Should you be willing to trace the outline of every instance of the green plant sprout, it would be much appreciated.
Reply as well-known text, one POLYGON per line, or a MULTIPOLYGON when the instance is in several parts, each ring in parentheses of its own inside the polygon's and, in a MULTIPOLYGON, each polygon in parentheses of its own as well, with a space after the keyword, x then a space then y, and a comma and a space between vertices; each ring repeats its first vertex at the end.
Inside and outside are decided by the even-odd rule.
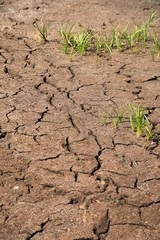
POLYGON ((114 128, 118 129, 119 128, 121 123, 125 120, 127 122, 129 121, 132 132, 136 132, 136 137, 145 136, 148 141, 152 136, 153 134, 152 128, 153 130, 153 127, 147 116, 147 111, 144 109, 138 106, 139 107, 132 106, 134 105, 130 103, 128 106, 129 109, 119 112, 116 110, 117 106, 118 105, 113 106, 109 106, 112 108, 110 112, 107 114, 105 114, 101 115, 101 119, 103 124, 107 124, 112 123, 114 128))
POLYGON ((35 20, 33 23, 34 28, 36 28, 38 35, 38 40, 44 44, 48 41, 47 36, 48 33, 46 25, 43 24, 43 22, 40 26, 35 20))
POLYGON ((85 53, 88 47, 91 46, 91 41, 93 37, 93 36, 87 28, 87 30, 83 29, 75 35, 74 40, 74 44, 75 42, 74 48, 78 50, 76 51, 80 51, 79 52, 82 57, 85 53))
POLYGON ((117 128, 118 129, 120 125, 120 124, 122 121, 124 117, 124 113, 117 113, 117 117, 116 115, 113 119, 113 124, 114 128, 117 128))
POLYGON ((152 136, 152 125, 148 119, 144 109, 138 106, 139 107, 134 107, 133 104, 129 104, 130 112, 130 123, 132 131, 132 132, 136 131, 136 136, 139 137, 144 134, 146 135, 147 140, 151 138, 152 136))
POLYGON ((60 34, 63 39, 63 44, 64 52, 66 55, 69 48, 69 52, 71 56, 71 57, 78 52, 79 52, 81 56, 83 56, 88 48, 91 46, 93 36, 89 28, 85 29, 80 25, 79 24, 80 30, 76 33, 73 32, 73 31, 76 25, 77 24, 75 24, 70 27, 69 28, 68 24, 64 26, 62 25, 59 32, 60 32, 60 34))
POLYGON ((102 51, 105 51, 105 38, 100 36, 97 32, 96 39, 96 49, 98 53, 102 51))
POLYGON ((122 51, 121 50, 122 40, 122 33, 120 33, 116 28, 113 32, 113 37, 115 40, 115 44, 118 52, 122 51))
POLYGON ((112 123, 114 127, 114 128, 118 129, 120 125, 121 124, 123 119, 124 119, 125 111, 118 112, 116 103, 114 106, 110 105, 111 110, 110 111, 108 114, 102 114, 101 117, 102 123, 105 124, 112 123))
POLYGON ((134 42, 134 34, 132 33, 125 33, 124 38, 125 38, 127 43, 128 43, 130 48, 133 48, 134 42))
POLYGON ((152 23, 154 22, 156 17, 156 13, 154 12, 149 16, 148 20, 139 27, 137 26, 135 26, 135 37, 137 42, 140 42, 138 41, 143 40, 144 43, 146 43, 148 35, 148 30, 151 24, 152 23))
POLYGON ((154 22, 156 15, 154 11, 152 14, 151 13, 147 21, 143 24, 142 24, 141 28, 141 32, 142 38, 144 43, 146 43, 148 35, 148 30, 152 22, 153 23, 154 22))
POLYGON ((67 51, 69 47, 73 47, 74 43, 73 30, 75 26, 75 24, 70 27, 68 27, 68 23, 65 25, 61 25, 60 28, 59 32, 61 37, 63 38, 63 49, 65 54, 67 54, 67 51))
POLYGON ((149 28, 152 22, 153 23, 159 19, 156 19, 156 12, 154 12, 150 14, 148 20, 147 19, 146 23, 148 26, 149 28))
POLYGON ((112 41, 108 38, 106 37, 108 36, 101 36, 99 34, 95 35, 96 39, 95 37, 96 46, 96 49, 98 53, 102 51, 103 52, 107 52, 112 53, 111 42, 112 41))
POLYGON ((79 53, 80 57, 84 55, 88 52, 94 52, 98 55, 101 53, 108 53, 106 52, 112 53, 116 49, 117 52, 125 51, 125 50, 129 49, 133 50, 134 47, 143 48, 147 49, 145 44, 148 42, 151 55, 153 62, 155 59, 155 47, 158 52, 158 56, 160 56, 160 40, 156 31, 154 31, 154 35, 150 35, 149 28, 151 24, 157 21, 155 12, 149 16, 148 20, 139 26, 135 26, 128 32, 128 25, 122 30, 119 29, 119 26, 114 28, 110 34, 106 34, 94 33, 88 28, 84 28, 82 25, 78 24, 71 25, 67 24, 61 26, 59 32, 62 38, 62 42, 63 50, 65 54, 70 54, 70 59, 72 59, 75 54, 79 53), (150 45, 154 43, 154 47, 150 45))
POLYGON ((113 28, 110 42, 111 47, 116 47, 117 51, 120 52, 121 52, 124 38, 127 27, 122 31, 118 30, 119 27, 118 27, 114 29, 113 28))

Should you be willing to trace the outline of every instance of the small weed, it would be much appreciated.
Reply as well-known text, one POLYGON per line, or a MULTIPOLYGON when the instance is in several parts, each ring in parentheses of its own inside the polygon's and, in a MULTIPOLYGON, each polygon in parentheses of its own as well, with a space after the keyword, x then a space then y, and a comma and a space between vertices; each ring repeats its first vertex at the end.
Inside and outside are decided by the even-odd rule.
POLYGON ((98 52, 107 52, 112 53, 111 42, 111 40, 105 36, 101 37, 98 33, 96 36, 95 34, 96 49, 98 52))
POLYGON ((63 38, 63 50, 66 55, 67 53, 67 51, 70 46, 71 49, 74 45, 74 41, 73 30, 75 26, 75 24, 69 27, 68 24, 68 23, 65 25, 61 25, 60 28, 59 32, 61 37, 63 38))
POLYGON ((133 34, 133 38, 134 36, 137 43, 140 42, 141 33, 142 29, 137 26, 135 26, 134 29, 133 34))
POLYGON ((144 134, 148 140, 149 139, 150 139, 152 135, 152 125, 148 119, 144 109, 138 106, 139 107, 135 107, 131 104, 129 104, 130 112, 130 123, 132 131, 132 132, 136 131, 137 138, 144 134))
POLYGON ((136 41, 138 37, 138 41, 141 40, 145 43, 146 43, 148 35, 148 30, 152 22, 153 23, 155 21, 156 15, 154 11, 149 17, 148 20, 139 27, 136 26, 137 30, 136 37, 136 41))
POLYGON ((142 27, 141 31, 142 35, 141 33, 142 37, 142 39, 144 43, 146 43, 148 34, 148 25, 146 24, 145 23, 142 27))
POLYGON ((125 38, 127 43, 128 43, 130 48, 133 48, 134 40, 134 34, 132 33, 127 33, 124 35, 124 39, 125 38))
POLYGON ((91 46, 91 41, 93 38, 93 36, 89 30, 90 29, 84 30, 86 29, 83 29, 75 35, 74 40, 75 44, 74 48, 77 49, 77 50, 80 54, 82 56, 84 55, 88 47, 91 46))
POLYGON ((117 50, 119 53, 121 51, 122 39, 122 35, 118 30, 117 32, 117 28, 113 33, 114 34, 113 38, 114 37, 117 50))
POLYGON ((111 104, 110 106, 111 110, 110 111, 108 114, 102 114, 101 117, 102 123, 105 124, 112 123, 114 127, 114 128, 118 129, 123 119, 124 119, 125 111, 120 112, 119 113, 117 109, 117 105, 112 106, 111 104))
MULTIPOLYGON (((107 52, 112 53, 115 48, 117 52, 126 51, 124 50, 131 49, 131 50, 135 47, 141 51, 144 47, 146 49, 147 41, 150 44, 154 43, 154 45, 158 52, 158 56, 160 56, 160 39, 155 30, 154 35, 149 33, 149 28, 151 24, 157 21, 155 13, 153 13, 149 16, 148 20, 139 26, 134 26, 129 32, 126 26, 122 32, 119 28, 119 26, 114 28, 111 33, 112 34, 103 35, 99 33, 94 33, 88 28, 84 28, 81 24, 76 24, 69 26, 69 24, 62 25, 59 30, 62 40, 63 50, 65 54, 70 54, 70 59, 72 59, 74 55, 78 53, 82 56, 88 52, 95 52, 100 55, 101 53, 105 53, 107 52)), ((155 52, 153 48, 153 51, 149 45, 151 56, 153 62, 155 59, 155 52)), ((36 28, 38 28, 36 24, 36 28)))
POLYGON ((114 128, 118 129, 119 128, 121 123, 125 121, 126 122, 130 122, 130 124, 132 132, 136 132, 136 137, 145 136, 148 141, 152 136, 153 135, 152 130, 153 127, 147 116, 147 111, 144 109, 138 106, 139 107, 134 107, 133 104, 129 104, 128 109, 124 111, 118 112, 117 109, 117 105, 113 106, 111 106, 111 111, 107 114, 103 114, 101 117, 102 122, 103 124, 107 124, 112 123, 114 128))
POLYGON ((116 115, 113 119, 113 124, 114 128, 117 128, 118 129, 120 125, 120 124, 122 121, 124 117, 124 113, 117 113, 117 117, 116 115))
POLYGON ((43 24, 43 22, 40 26, 35 20, 33 23, 34 28, 36 28, 38 36, 37 37, 40 42, 44 44, 48 41, 47 39, 47 35, 48 33, 46 25, 43 24))
POLYGON ((102 51, 103 52, 105 52, 105 38, 100 36, 98 33, 96 36, 96 49, 98 53, 102 51))
POLYGON ((156 13, 154 12, 152 13, 151 13, 146 23, 148 26, 149 28, 151 24, 152 23, 153 23, 159 19, 156 19, 156 13))
POLYGON ((89 28, 85 29, 80 25, 79 24, 80 30, 76 33, 73 32, 73 31, 76 25, 77 24, 75 24, 70 27, 69 28, 68 24, 64 26, 62 25, 59 32, 60 32, 60 34, 63 39, 63 47, 65 55, 69 51, 71 59, 78 51, 81 56, 82 56, 85 54, 86 50, 90 47, 93 36, 89 28))
POLYGON ((112 30, 112 36, 110 42, 110 43, 113 48, 115 46, 118 52, 121 52, 123 43, 124 37, 126 30, 127 26, 122 32, 118 30, 118 27, 112 30))

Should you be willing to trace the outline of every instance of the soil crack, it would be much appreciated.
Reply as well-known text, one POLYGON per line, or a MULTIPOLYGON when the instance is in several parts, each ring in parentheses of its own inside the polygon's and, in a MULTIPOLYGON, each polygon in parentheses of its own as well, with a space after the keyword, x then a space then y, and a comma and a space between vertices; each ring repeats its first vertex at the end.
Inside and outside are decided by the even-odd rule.
POLYGON ((68 114, 68 118, 71 123, 72 126, 76 129, 79 134, 80 132, 80 131, 76 124, 75 123, 71 114, 69 112, 68 114))
POLYGON ((148 79, 143 81, 144 82, 142 83, 147 82, 153 81, 160 80, 159 77, 160 79, 160 76, 156 76, 152 77, 148 79))
POLYGON ((106 236, 108 234, 110 226, 109 211, 110 210, 107 210, 104 216, 101 217, 100 221, 96 224, 95 225, 93 229, 93 232, 96 236, 97 234, 98 240, 102 239, 101 238, 101 235, 106 236))
POLYGON ((73 70, 73 67, 71 66, 69 66, 68 69, 69 70, 71 75, 70 80, 70 81, 74 81, 72 80, 75 78, 75 74, 73 70))
POLYGON ((39 123, 40 122, 41 122, 45 115, 48 111, 48 107, 46 107, 44 111, 40 113, 38 114, 40 114, 40 118, 38 118, 35 124, 39 123))
POLYGON ((45 225, 50 221, 48 218, 47 220, 43 222, 39 225, 40 229, 32 233, 28 236, 24 239, 26 240, 29 240, 33 238, 36 234, 43 232, 44 230, 45 225))

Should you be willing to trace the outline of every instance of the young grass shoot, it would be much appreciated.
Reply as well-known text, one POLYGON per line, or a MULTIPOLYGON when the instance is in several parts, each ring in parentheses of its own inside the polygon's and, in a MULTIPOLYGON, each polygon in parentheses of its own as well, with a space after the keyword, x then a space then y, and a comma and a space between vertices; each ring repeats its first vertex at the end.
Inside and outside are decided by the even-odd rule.
POLYGON ((147 116, 147 112, 148 113, 146 110, 139 106, 135 107, 133 104, 129 104, 126 110, 124 111, 117 111, 117 106, 111 106, 111 111, 107 114, 103 114, 101 117, 103 125, 104 124, 108 124, 112 123, 114 128, 118 129, 119 128, 121 123, 125 121, 130 123, 131 131, 136 133, 137 138, 142 137, 146 137, 147 141, 148 140, 152 137, 153 133, 153 127, 147 116))
MULTIPOLYGON (((62 44, 64 53, 70 55, 71 60, 75 54, 79 53, 80 57, 84 55, 88 52, 89 53, 94 53, 98 55, 102 53, 111 53, 115 50, 118 52, 120 52, 131 49, 132 51, 135 46, 141 49, 145 48, 146 51, 149 48, 151 56, 153 62, 155 59, 155 54, 157 51, 160 58, 160 39, 155 29, 154 34, 150 35, 149 29, 152 24, 158 20, 155 13, 152 13, 149 17, 147 21, 140 25, 135 25, 129 31, 127 25, 122 31, 119 26, 114 28, 110 33, 100 34, 102 33, 95 33, 88 28, 86 28, 79 24, 76 24, 69 26, 68 22, 67 24, 61 26, 59 32, 62 39, 62 44), (148 47, 147 45, 148 42, 148 47)), ((39 32, 42 39, 45 38, 43 33, 45 29, 39 27, 39 26, 35 25, 39 32)))
POLYGON ((39 41, 44 44, 48 41, 47 36, 48 33, 46 25, 42 23, 40 24, 38 24, 35 20, 33 23, 33 27, 36 28, 37 32, 37 37, 38 41, 39 41))

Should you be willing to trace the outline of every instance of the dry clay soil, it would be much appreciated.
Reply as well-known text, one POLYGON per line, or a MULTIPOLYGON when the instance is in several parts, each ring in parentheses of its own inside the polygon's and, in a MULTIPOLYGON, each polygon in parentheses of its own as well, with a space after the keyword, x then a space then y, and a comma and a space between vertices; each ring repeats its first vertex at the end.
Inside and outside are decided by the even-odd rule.
MULTIPOLYGON (((68 56, 64 55, 60 46, 58 33, 59 25, 63 22, 79 22, 97 31, 109 31, 114 26, 122 26, 143 23, 153 11, 160 13, 160 1, 94 0, 89 1, 85 0, 74 1, 70 0, 41 1, 1 0, 0 7, 0 153, 0 240, 7 240, 153 240, 160 240, 160 145, 157 139, 148 141, 142 137, 138 138, 131 131, 128 123, 124 123, 120 130, 115 130, 111 125, 103 126, 100 120, 100 114, 109 111, 111 105, 116 103, 119 109, 123 109, 129 103, 138 104, 150 110, 149 118, 154 124, 158 132, 160 132, 160 60, 157 56, 153 63, 149 51, 135 52, 127 51, 99 57, 92 53, 82 57, 76 55, 71 62, 68 56), (34 20, 46 22, 48 27, 48 37, 50 41, 43 45, 35 40, 36 31, 31 24, 34 20)), ((158 30, 160 27, 160 22, 155 22, 158 30)))

